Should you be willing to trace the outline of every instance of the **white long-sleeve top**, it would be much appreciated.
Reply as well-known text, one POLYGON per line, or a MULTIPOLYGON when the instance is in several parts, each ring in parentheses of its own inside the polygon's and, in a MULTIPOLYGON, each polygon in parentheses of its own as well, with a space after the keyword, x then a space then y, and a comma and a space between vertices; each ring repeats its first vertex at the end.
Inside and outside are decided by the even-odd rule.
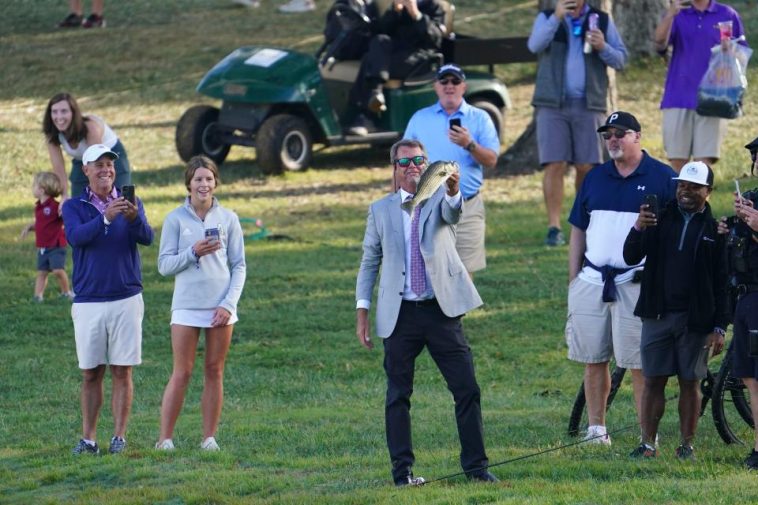
POLYGON ((197 215, 187 199, 184 204, 167 215, 162 228, 158 261, 158 270, 162 276, 175 275, 175 283, 172 301, 172 310, 183 309, 214 309, 221 306, 232 313, 236 313, 238 302, 244 286, 246 275, 246 264, 242 229, 238 217, 234 212, 220 206, 215 198, 203 222, 197 215), (221 248, 214 253, 196 258, 191 248, 196 242, 205 238, 205 228, 220 228, 221 248))

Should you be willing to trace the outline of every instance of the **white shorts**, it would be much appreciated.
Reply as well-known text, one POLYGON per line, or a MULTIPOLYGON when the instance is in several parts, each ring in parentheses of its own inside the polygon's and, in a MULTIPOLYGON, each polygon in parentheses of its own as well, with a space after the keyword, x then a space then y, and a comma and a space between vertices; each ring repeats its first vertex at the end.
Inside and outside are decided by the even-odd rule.
MULTIPOLYGON (((171 325, 176 324, 184 326, 199 328, 211 328, 211 322, 216 309, 177 309, 172 311, 171 325)), ((232 313, 228 322, 227 325, 235 324, 238 320, 236 313, 232 313)))
POLYGON ((568 304, 568 316, 565 333, 569 359, 583 363, 601 363, 609 361, 614 355, 618 366, 631 369, 641 369, 640 347, 642 322, 633 312, 639 296, 640 283, 627 282, 617 285, 617 300, 613 302, 602 302, 603 286, 586 281, 577 276, 569 285, 568 304))
POLYGON ((691 109, 673 108, 667 108, 662 111, 663 115, 662 130, 664 146, 668 159, 683 159, 687 160, 691 157, 696 159, 709 158, 718 159, 720 155, 720 146, 727 131, 727 120, 722 118, 701 116, 691 109))
POLYGON ((141 364, 142 321, 144 314, 144 305, 142 293, 124 299, 104 302, 72 303, 71 314, 74 326, 77 355, 80 369, 92 369, 105 364, 124 366, 132 366, 141 364))

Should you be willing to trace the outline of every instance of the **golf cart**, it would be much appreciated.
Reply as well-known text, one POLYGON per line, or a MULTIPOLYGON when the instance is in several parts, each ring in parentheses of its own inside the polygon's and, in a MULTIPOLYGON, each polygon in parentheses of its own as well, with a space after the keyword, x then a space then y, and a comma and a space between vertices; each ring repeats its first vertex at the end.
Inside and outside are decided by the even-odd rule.
MULTIPOLYGON (((348 102, 349 92, 358 72, 360 61, 336 61, 324 46, 313 56, 282 48, 247 46, 236 49, 212 68, 200 81, 196 91, 222 101, 220 109, 209 105, 192 106, 181 116, 176 128, 176 146, 181 159, 186 161, 194 155, 203 154, 220 163, 224 161, 232 145, 255 147, 259 166, 266 174, 307 168, 311 162, 314 143, 330 146, 357 144, 388 145, 401 137, 412 114, 437 100, 433 87, 435 69, 444 62, 453 61, 460 65, 489 65, 490 72, 467 70, 467 87, 466 100, 489 113, 502 139, 504 127, 504 114, 511 104, 505 84, 492 75, 492 64, 515 59, 502 52, 524 44, 522 39, 476 39, 453 34, 450 28, 437 62, 419 72, 414 72, 402 81, 391 81, 384 87, 388 110, 380 115, 376 123, 379 130, 365 136, 349 135, 344 132, 355 116, 357 110, 348 102)), ((335 5, 336 15, 347 31, 369 21, 354 9, 335 5)), ((445 25, 452 28, 453 5, 446 5, 449 17, 445 25)))

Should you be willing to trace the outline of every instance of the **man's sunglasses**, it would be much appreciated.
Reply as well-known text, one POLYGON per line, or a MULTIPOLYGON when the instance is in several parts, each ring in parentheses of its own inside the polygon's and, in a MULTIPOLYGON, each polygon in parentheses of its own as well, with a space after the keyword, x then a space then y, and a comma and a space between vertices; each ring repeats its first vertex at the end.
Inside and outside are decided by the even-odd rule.
POLYGON ((608 140, 614 137, 617 139, 621 139, 625 137, 629 133, 634 131, 632 130, 616 130, 612 132, 610 131, 605 131, 600 133, 603 139, 608 140))
POLYGON ((427 163, 427 159, 425 156, 419 155, 420 156, 408 157, 400 158, 395 160, 395 163, 404 168, 410 167, 411 161, 415 166, 419 167, 427 163))
POLYGON ((445 86, 449 84, 453 84, 455 86, 460 85, 462 81, 461 79, 455 78, 452 78, 448 79, 440 79, 439 82, 442 86, 445 86))

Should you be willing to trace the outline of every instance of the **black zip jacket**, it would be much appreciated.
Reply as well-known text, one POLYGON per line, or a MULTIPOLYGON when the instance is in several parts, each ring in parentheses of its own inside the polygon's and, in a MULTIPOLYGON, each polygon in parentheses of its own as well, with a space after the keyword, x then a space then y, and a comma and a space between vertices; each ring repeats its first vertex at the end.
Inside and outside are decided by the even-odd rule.
MULTIPOLYGON (((698 231, 694 253, 694 274, 688 314, 688 326, 690 330, 709 334, 716 327, 726 329, 729 321, 727 290, 728 275, 725 238, 717 233, 717 223, 713 217, 708 202, 698 231)), ((624 243, 623 255, 626 263, 631 265, 638 264, 646 257, 642 278, 641 291, 634 313, 637 317, 658 319, 665 314, 664 289, 665 275, 661 258, 667 249, 666 241, 678 241, 682 230, 682 222, 676 200, 671 200, 660 212, 657 226, 648 227, 640 233, 633 226, 624 243)))

